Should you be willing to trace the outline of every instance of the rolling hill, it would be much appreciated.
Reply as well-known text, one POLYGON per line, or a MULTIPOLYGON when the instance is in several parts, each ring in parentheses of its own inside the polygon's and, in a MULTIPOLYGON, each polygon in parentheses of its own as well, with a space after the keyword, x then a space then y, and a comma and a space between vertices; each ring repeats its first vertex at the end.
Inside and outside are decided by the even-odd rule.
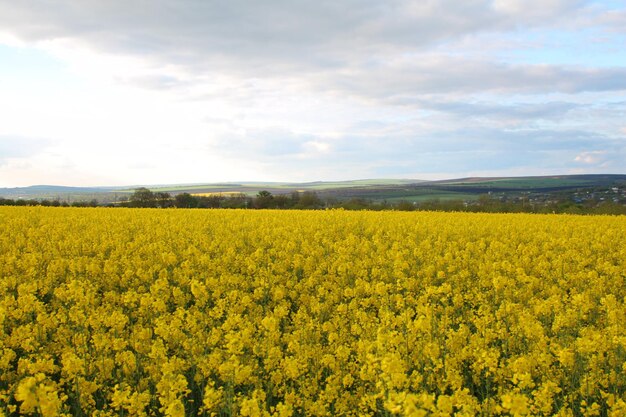
MULTIPOLYGON (((249 182, 166 185, 145 186, 155 192, 166 192, 174 195, 182 193, 198 194, 219 193, 231 194, 238 193, 252 196, 263 190, 276 194, 309 191, 314 191, 323 198, 340 200, 353 199, 363 199, 377 201, 398 201, 403 200, 417 202, 432 200, 473 200, 484 194, 513 198, 519 196, 539 195, 548 196, 561 193, 590 193, 595 191, 626 188, 626 175, 606 175, 573 175, 510 177, 476 177, 431 181, 411 179, 376 179, 345 181, 296 183, 280 182, 249 182)), ((41 199, 65 201, 84 201, 95 199, 103 203, 121 201, 128 198, 138 186, 120 187, 70 187, 51 185, 36 185, 36 186, 12 188, 0 188, 0 197, 14 199, 41 199)))

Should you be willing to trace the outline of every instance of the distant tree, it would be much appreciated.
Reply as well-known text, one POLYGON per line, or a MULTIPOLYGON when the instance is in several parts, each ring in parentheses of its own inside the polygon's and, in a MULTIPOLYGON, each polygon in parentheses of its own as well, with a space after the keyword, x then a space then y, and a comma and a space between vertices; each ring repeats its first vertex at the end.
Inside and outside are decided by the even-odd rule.
POLYGON ((324 203, 319 197, 316 192, 312 191, 306 191, 300 194, 298 202, 295 206, 295 208, 304 209, 318 209, 323 207, 324 203))
POLYGON ((411 211, 415 210, 415 205, 411 202, 406 200, 402 200, 396 204, 395 209, 401 211, 411 211))
POLYGON ((300 192, 297 191, 293 191, 290 196, 291 202, 291 207, 292 207, 296 206, 300 199, 300 192))
POLYGON ((166 192, 155 192, 154 195, 155 204, 157 207, 164 208, 171 207, 172 205, 172 198, 170 194, 166 192))
POLYGON ((130 197, 130 207, 156 207, 156 199, 154 193, 150 190, 144 187, 141 187, 136 189, 130 197))
MULTIPOLYGON (((225 205, 226 198, 222 195, 218 194, 213 194, 211 195, 198 197, 198 208, 219 208, 225 205)), ((238 204, 243 204, 242 202, 238 202, 232 207, 238 207, 238 204)), ((241 200, 235 200, 238 201, 243 201, 241 200)))
POLYGON ((447 210, 452 211, 466 211, 466 205, 464 201, 459 199, 451 199, 453 200, 449 200, 446 202, 446 206, 447 210))
POLYGON ((220 207, 225 208, 248 208, 254 206, 254 199, 251 198, 242 193, 237 194, 233 194, 222 200, 220 207))
POLYGON ((593 214, 612 214, 610 215, 626 214, 626 206, 617 203, 611 202, 605 202, 598 205, 593 209, 593 214))
POLYGON ((270 208, 274 206, 274 197, 271 192, 264 190, 259 191, 254 201, 254 207, 259 209, 263 209, 270 208))
POLYGON ((175 201, 174 203, 176 207, 181 208, 194 208, 198 207, 198 198, 188 193, 180 193, 175 196, 175 201))
POLYGON ((17 205, 16 204, 15 200, 12 199, 0 198, 0 205, 11 206, 17 205))
POLYGON ((484 212, 502 212, 506 211, 505 205, 501 203, 499 199, 489 194, 482 194, 477 198, 475 207, 477 208, 477 211, 484 212))
POLYGON ((331 208, 340 208, 342 207, 342 203, 341 202, 338 198, 334 197, 326 197, 325 200, 325 206, 331 208))
POLYGON ((288 196, 284 194, 279 194, 281 195, 275 195, 273 199, 273 204, 272 204, 274 208, 283 209, 289 208, 291 205, 291 200, 288 196))
POLYGON ((341 207, 347 210, 366 210, 370 209, 371 203, 371 202, 362 198, 353 198, 349 200, 342 202, 341 207))

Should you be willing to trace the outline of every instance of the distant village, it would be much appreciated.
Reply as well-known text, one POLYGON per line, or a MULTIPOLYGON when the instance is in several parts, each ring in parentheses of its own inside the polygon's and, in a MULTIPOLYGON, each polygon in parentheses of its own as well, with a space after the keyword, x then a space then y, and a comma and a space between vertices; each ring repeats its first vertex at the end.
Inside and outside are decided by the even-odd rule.
POLYGON ((542 212, 551 211, 576 213, 599 212, 607 212, 607 214, 621 214, 626 213, 626 186, 624 187, 597 187, 589 189, 578 189, 547 192, 525 191, 514 193, 490 193, 480 196, 477 200, 465 202, 469 207, 476 206, 499 206, 506 212, 505 208, 512 209, 518 207, 521 211, 542 212))

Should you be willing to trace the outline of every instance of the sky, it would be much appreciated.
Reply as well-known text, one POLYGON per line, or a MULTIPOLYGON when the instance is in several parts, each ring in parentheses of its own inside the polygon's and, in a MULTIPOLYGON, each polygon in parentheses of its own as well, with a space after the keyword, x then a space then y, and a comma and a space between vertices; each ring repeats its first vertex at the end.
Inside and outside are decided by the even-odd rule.
POLYGON ((474 176, 511 176, 603 173, 626 174, 626 1, 559 0, 225 0, 0 0, 0 188, 45 184, 77 186, 197 183, 233 181, 278 181, 291 182, 377 178, 441 179, 474 176))

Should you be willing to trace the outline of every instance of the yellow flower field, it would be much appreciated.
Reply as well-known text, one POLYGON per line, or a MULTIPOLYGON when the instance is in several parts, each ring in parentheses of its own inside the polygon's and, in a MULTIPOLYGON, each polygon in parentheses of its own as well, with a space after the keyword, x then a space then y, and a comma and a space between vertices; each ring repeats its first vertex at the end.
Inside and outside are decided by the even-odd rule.
POLYGON ((331 416, 572 415, 626 416, 626 217, 397 212, 93 209, 0 207, 0 415, 187 416, 331 416))

